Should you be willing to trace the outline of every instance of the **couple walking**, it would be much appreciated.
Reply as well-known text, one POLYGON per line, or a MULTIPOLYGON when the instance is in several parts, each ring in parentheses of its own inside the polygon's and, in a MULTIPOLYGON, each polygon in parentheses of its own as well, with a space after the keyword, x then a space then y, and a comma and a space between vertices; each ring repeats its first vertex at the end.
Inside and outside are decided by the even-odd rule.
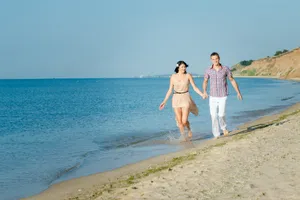
POLYGON ((162 110, 171 95, 173 90, 172 105, 175 113, 177 125, 180 131, 182 139, 186 140, 184 129, 186 127, 188 131, 188 138, 192 139, 192 133, 188 119, 189 113, 191 112, 197 116, 198 114, 198 109, 196 105, 192 99, 189 93, 189 85, 191 84, 195 92, 197 93, 204 99, 208 98, 207 89, 208 80, 210 80, 210 89, 209 102, 210 112, 212 123, 212 132, 215 138, 220 137, 220 132, 219 125, 225 136, 229 133, 226 127, 225 113, 226 103, 228 92, 227 77, 237 93, 238 100, 242 100, 242 96, 239 89, 238 85, 233 77, 231 72, 228 67, 224 66, 220 63, 220 58, 219 53, 213 52, 210 57, 212 64, 205 72, 203 84, 203 92, 200 91, 195 84, 193 78, 191 74, 187 73, 186 68, 189 66, 183 61, 178 61, 175 70, 176 74, 173 74, 170 79, 170 84, 169 89, 163 101, 160 105, 159 109, 162 110))

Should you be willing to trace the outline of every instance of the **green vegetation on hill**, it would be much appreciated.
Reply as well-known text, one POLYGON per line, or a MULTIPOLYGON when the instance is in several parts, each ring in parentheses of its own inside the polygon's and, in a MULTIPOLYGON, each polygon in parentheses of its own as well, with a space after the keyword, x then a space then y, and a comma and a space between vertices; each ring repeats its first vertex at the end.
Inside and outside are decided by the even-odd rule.
POLYGON ((254 69, 252 70, 245 70, 241 71, 241 75, 248 76, 255 76, 256 74, 256 70, 254 69))
POLYGON ((275 56, 281 55, 282 54, 287 52, 289 51, 285 49, 282 51, 276 51, 274 55, 275 56))
POLYGON ((237 64, 231 67, 231 71, 234 72, 241 72, 239 71, 243 70, 244 67, 251 65, 254 60, 245 60, 241 61, 237 64))
POLYGON ((248 66, 252 64, 253 60, 244 60, 239 63, 243 66, 248 66))

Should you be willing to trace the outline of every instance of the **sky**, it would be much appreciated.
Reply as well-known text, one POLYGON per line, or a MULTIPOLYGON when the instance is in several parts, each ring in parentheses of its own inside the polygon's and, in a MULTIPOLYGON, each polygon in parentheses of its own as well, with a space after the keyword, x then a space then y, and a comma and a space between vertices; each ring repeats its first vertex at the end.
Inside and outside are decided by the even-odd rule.
POLYGON ((210 55, 214 50, 221 55, 221 63, 230 67, 242 60, 257 59, 272 55, 278 50, 286 49, 290 50, 300 46, 300 0, 294 0, 225 0, 91 0, 0 0, 0 78, 96 78, 131 77, 145 75, 172 74, 178 60, 185 60, 189 65, 188 72, 202 74, 210 64, 210 55))

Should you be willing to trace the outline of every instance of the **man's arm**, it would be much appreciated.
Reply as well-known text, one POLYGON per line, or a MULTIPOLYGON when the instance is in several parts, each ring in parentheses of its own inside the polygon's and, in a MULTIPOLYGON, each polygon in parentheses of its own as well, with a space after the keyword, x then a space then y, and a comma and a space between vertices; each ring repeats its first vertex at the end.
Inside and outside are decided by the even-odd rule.
POLYGON ((234 78, 231 76, 228 77, 233 87, 237 93, 237 96, 239 100, 242 100, 242 96, 239 89, 238 85, 234 78))
POLYGON ((226 71, 226 74, 231 83, 233 87, 237 93, 237 96, 239 100, 242 100, 242 96, 239 89, 238 85, 234 78, 233 78, 231 70, 227 67, 225 67, 226 71))
POLYGON ((204 99, 208 98, 207 90, 208 80, 210 77, 208 70, 206 70, 204 74, 204 77, 202 78, 204 78, 202 86, 203 90, 203 93, 204 99))

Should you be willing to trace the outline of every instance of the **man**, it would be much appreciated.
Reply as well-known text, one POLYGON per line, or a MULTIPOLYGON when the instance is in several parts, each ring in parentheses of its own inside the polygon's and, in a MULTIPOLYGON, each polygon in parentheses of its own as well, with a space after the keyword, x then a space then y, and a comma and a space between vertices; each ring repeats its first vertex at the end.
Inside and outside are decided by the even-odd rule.
POLYGON ((210 79, 210 94, 209 101, 210 111, 212 122, 212 131, 215 138, 218 138, 220 135, 219 124, 225 137, 229 133, 226 127, 225 113, 226 107, 226 102, 228 94, 227 78, 229 79, 233 87, 237 93, 238 100, 242 100, 242 96, 239 89, 238 85, 233 77, 231 72, 228 67, 224 66, 220 63, 220 57, 218 53, 214 52, 210 55, 212 66, 205 71, 203 86, 204 98, 208 98, 207 91, 206 93, 207 87, 208 79, 210 79), (217 120, 219 116, 219 121, 217 120))

